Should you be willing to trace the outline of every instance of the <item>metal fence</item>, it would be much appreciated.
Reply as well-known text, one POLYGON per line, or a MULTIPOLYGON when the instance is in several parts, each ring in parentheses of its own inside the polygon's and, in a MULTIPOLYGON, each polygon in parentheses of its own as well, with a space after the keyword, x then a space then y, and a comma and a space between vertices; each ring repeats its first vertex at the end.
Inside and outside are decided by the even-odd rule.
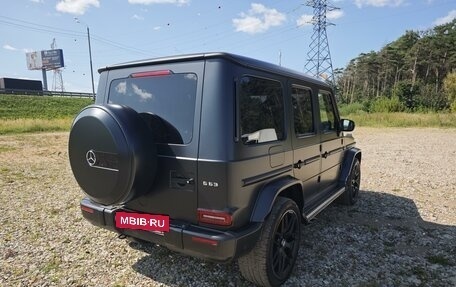
POLYGON ((70 92, 52 91, 37 91, 31 90, 11 89, 0 89, 0 94, 22 95, 44 96, 48 96, 67 97, 81 97, 92 98, 95 96, 91 93, 70 92))

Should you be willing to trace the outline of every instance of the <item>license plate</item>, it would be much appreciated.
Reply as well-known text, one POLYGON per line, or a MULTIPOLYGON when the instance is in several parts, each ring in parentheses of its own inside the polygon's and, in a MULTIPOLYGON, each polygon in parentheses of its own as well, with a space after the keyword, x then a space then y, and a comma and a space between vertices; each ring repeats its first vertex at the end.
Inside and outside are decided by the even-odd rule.
POLYGON ((151 231, 158 232, 169 232, 169 216, 163 215, 158 215, 138 213, 126 212, 122 212, 120 211, 115 213, 115 224, 116 228, 125 229, 131 229, 151 231))

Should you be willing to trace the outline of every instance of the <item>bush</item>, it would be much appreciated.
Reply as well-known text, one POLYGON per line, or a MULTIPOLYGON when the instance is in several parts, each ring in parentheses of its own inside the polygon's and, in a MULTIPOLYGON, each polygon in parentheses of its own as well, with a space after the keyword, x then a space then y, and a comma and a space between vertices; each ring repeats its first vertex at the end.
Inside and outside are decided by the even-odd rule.
POLYGON ((339 107, 339 112, 341 116, 346 116, 352 114, 357 114, 366 112, 365 107, 363 104, 355 102, 356 103, 348 104, 341 104, 339 107))
POLYGON ((418 94, 416 98, 417 104, 417 109, 413 110, 418 112, 423 111, 425 112, 430 111, 440 111, 445 110, 448 106, 448 101, 444 93, 440 91, 435 91, 435 85, 431 85, 422 85, 418 94))
POLYGON ((450 110, 455 113, 456 113, 456 101, 452 103, 450 107, 450 110))
POLYGON ((447 98, 448 102, 450 105, 450 110, 454 112, 456 112, 456 72, 453 72, 448 74, 444 80, 444 83, 443 83, 445 95, 447 98))
POLYGON ((387 98, 385 97, 380 97, 371 103, 369 111, 375 113, 382 113, 401 112, 406 111, 406 108, 404 104, 400 101, 398 97, 387 98))

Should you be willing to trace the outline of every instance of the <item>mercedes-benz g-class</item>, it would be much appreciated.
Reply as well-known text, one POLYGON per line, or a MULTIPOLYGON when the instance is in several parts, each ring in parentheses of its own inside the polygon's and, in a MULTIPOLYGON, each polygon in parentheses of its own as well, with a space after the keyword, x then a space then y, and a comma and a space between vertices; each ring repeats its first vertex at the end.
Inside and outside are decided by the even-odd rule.
POLYGON ((346 204, 354 204, 359 192, 361 153, 349 131, 355 129, 353 120, 340 119, 332 87, 322 81, 279 66, 228 53, 207 53, 153 59, 109 66, 101 69, 96 103, 83 109, 74 120, 69 139, 69 158, 74 176, 86 196, 80 203, 83 216, 93 224, 131 238, 155 243, 184 254, 221 262, 237 259, 241 272, 245 278, 259 285, 272 286, 280 285, 289 278, 298 255, 300 245, 301 223, 307 223, 332 202, 337 199, 346 204))

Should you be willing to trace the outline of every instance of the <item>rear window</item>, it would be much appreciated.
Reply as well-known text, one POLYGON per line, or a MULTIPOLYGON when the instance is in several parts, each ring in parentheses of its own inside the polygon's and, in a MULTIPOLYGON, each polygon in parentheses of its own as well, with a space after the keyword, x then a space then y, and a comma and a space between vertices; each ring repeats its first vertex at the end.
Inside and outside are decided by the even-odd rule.
POLYGON ((155 133, 157 143, 186 144, 191 142, 193 133, 195 106, 197 83, 197 75, 193 73, 186 73, 172 74, 167 75, 151 76, 147 77, 115 79, 111 83, 109 93, 109 103, 129 106, 138 112, 147 122, 155 133))

